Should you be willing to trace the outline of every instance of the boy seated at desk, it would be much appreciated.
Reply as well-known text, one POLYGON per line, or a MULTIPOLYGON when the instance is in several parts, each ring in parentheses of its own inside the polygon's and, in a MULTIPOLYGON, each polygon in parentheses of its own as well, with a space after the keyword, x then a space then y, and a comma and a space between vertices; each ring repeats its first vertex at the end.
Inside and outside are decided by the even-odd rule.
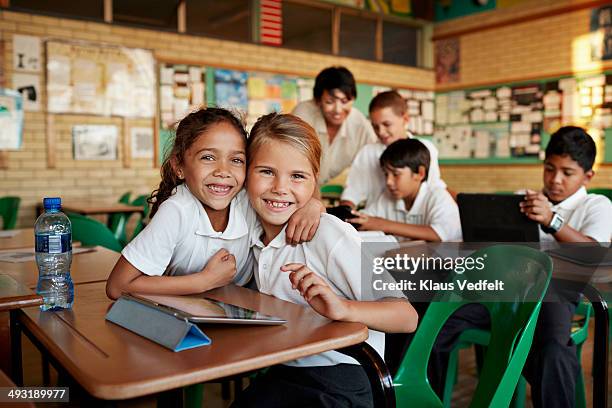
MULTIPOLYGON (((546 148, 543 172, 543 191, 526 190, 525 199, 519 207, 525 215, 540 224, 540 241, 575 242, 597 242, 609 244, 612 233, 612 204, 607 197, 595 194, 587 194, 586 187, 594 175, 593 166, 596 154, 596 146, 592 138, 581 128, 567 125, 553 134, 546 148)), ((522 374, 530 382, 533 407, 573 407, 575 403, 575 388, 580 364, 577 358, 575 345, 570 337, 573 317, 576 306, 577 294, 556 290, 554 280, 548 290, 549 301, 542 302, 532 347, 522 374), (551 300, 552 295, 558 300, 551 300)), ((467 305, 457 311, 442 329, 435 343, 428 370, 430 382, 438 395, 442 395, 449 355, 460 333, 464 330, 472 328, 486 328, 490 325, 488 313, 482 305, 467 305)))
POLYGON ((381 194, 361 212, 352 212, 358 217, 346 220, 359 226, 358 230, 378 230, 398 237, 436 242, 461 240, 461 229, 458 206, 445 188, 430 185, 427 180, 430 164, 430 154, 426 146, 418 139, 404 139, 392 142, 380 156, 380 165, 383 171, 387 189, 381 194))
MULTIPOLYGON (((384 150, 395 141, 413 137, 406 129, 409 120, 406 100, 396 91, 386 91, 378 94, 373 98, 369 105, 370 120, 379 142, 368 144, 362 147, 352 163, 344 189, 342 193, 340 205, 345 205, 353 209, 364 202, 366 206, 373 203, 376 198, 385 190, 385 177, 379 163, 380 158, 384 150)), ((441 180, 438 162, 438 150, 429 140, 421 140, 428 150, 430 155, 430 162, 427 181, 431 187, 437 187, 446 188, 446 184, 441 180)))

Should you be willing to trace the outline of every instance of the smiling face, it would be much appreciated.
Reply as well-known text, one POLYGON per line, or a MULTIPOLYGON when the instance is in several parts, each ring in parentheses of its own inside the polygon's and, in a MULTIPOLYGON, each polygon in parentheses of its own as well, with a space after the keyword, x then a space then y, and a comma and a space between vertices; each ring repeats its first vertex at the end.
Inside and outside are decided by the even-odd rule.
POLYGON ((385 177, 387 189, 394 199, 405 199, 409 201, 413 201, 417 195, 425 174, 425 170, 423 166, 420 166, 418 174, 414 172, 408 167, 399 168, 386 165, 383 169, 385 177))
POLYGON ((231 125, 225 122, 222 122, 209 126, 185 152, 182 163, 174 165, 179 178, 184 178, 186 184, 191 192, 202 203, 212 223, 220 217, 227 217, 231 200, 241 189, 244 183, 246 172, 246 142, 241 134, 231 125))
POLYGON ((266 145, 259 148, 249 159, 249 164, 247 182, 247 190, 251 204, 257 213, 262 224, 268 242, 278 234, 294 212, 303 207, 311 198, 316 188, 316 177, 312 167, 306 155, 287 143, 271 140, 266 145))
POLYGON ((349 98, 346 94, 338 89, 335 89, 331 91, 324 90, 319 101, 317 103, 328 126, 340 127, 347 118, 350 113, 354 100, 349 98))
POLYGON ((548 157, 544 163, 543 182, 544 180, 544 194, 554 203, 561 202, 572 195, 581 187, 586 185, 594 175, 592 170, 585 172, 583 168, 574 160, 568 155, 559 155, 553 154, 548 157))
POLYGON ((396 141, 407 137, 406 126, 408 119, 407 114, 403 115, 399 115, 395 113, 392 107, 384 107, 386 108, 376 109, 370 112, 370 118, 373 128, 381 143, 387 146, 396 141))

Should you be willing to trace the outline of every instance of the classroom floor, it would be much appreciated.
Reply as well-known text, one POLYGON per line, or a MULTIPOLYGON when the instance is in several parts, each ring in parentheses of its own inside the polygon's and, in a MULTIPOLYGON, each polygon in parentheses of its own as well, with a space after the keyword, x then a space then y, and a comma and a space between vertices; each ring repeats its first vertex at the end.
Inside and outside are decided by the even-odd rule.
MULTIPOLYGON (((467 349, 460 352, 460 374, 454 390, 452 407, 468 407, 477 382, 474 354, 472 350, 467 349)), ((23 357, 24 381, 26 386, 42 385, 41 361, 40 354, 27 338, 23 338, 23 357)), ((583 373, 585 373, 585 383, 587 390, 587 406, 592 406, 592 379, 591 375, 593 344, 593 324, 589 328, 589 337, 583 347, 582 362, 583 373)), ((227 408, 232 400, 223 400, 221 396, 221 385, 217 383, 206 384, 204 394, 204 406, 212 408, 227 408)), ((156 400, 152 397, 144 397, 139 399, 118 402, 117 406, 123 408, 156 408, 156 400)), ((74 397, 70 404, 55 404, 47 403, 38 405, 45 408, 56 407, 77 407, 81 405, 74 397)), ((52 368, 51 373, 51 380, 54 385, 58 377, 52 368)), ((612 402, 612 389, 608 386, 608 399, 612 402)), ((532 407, 531 401, 527 401, 524 407, 532 407)), ((612 374, 612 359, 610 359, 609 369, 612 374)), ((71 387, 71 396, 73 389, 71 387)))

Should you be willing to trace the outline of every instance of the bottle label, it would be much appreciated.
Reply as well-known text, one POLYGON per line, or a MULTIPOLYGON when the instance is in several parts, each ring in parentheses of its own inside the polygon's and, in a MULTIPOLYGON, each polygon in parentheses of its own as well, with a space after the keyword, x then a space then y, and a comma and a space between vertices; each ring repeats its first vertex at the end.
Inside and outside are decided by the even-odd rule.
POLYGON ((45 235, 36 235, 35 247, 35 251, 44 253, 57 254, 67 252, 72 250, 71 239, 71 233, 63 233, 65 234, 45 235))

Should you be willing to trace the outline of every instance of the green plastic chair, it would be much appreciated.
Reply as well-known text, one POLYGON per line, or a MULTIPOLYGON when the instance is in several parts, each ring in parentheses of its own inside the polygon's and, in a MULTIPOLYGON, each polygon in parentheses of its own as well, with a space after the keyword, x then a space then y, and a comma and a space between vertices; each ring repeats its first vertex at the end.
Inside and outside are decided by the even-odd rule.
MULTIPOLYGON (((127 237, 126 228, 128 219, 130 215, 129 213, 114 213, 109 216, 108 224, 110 229, 118 240, 120 242, 125 245, 127 241, 127 237)), ((128 191, 119 198, 118 203, 129 204, 130 200, 131 193, 132 192, 128 191)))
MULTIPOLYGON (((481 361, 482 351, 486 349, 490 339, 490 332, 486 330, 474 329, 470 329, 465 331, 461 334, 457 343, 450 355, 444 393, 444 407, 450 407, 451 403, 453 387, 456 382, 458 369, 459 355, 459 350, 475 346, 476 350, 477 370, 479 374, 482 365, 481 361)), ((588 336, 588 327, 593 308, 590 303, 580 302, 576 309, 575 315, 580 316, 580 319, 573 322, 572 327, 571 337, 577 347, 576 350, 578 361, 581 362, 582 347, 588 336)), ((575 393, 576 397, 575 408, 585 408, 587 403, 582 368, 578 374, 575 393)), ((526 397, 526 379, 521 375, 514 395, 513 408, 523 408, 526 397)))
POLYGON ((67 213, 72 225, 72 235, 74 241, 79 241, 84 246, 95 246, 99 245, 120 253, 123 247, 110 230, 105 225, 94 219, 78 214, 69 212, 67 213))
POLYGON ((11 196, 8 196, 0 198, 0 216, 3 220, 2 225, 2 230, 7 230, 14 229, 17 221, 19 206, 21 199, 20 197, 11 196))
POLYGON ((552 275, 552 261, 548 255, 526 246, 508 245, 496 245, 475 252, 469 257, 474 258, 486 256, 485 267, 482 271, 472 272, 466 271, 463 275, 453 274, 453 280, 466 280, 474 282, 484 277, 492 281, 492 277, 504 280, 506 295, 512 294, 514 301, 498 302, 479 302, 475 299, 465 300, 453 292, 446 291, 436 296, 424 316, 394 379, 397 406, 443 407, 443 403, 429 384, 427 377, 428 360, 436 338, 446 321, 457 309, 469 303, 481 303, 487 308, 491 316, 491 337, 483 362, 482 373, 471 403, 471 407, 498 407, 509 406, 531 345, 543 296, 547 289, 552 275))
POLYGON ((588 193, 594 194, 598 194, 603 195, 607 197, 612 201, 612 189, 600 188, 593 188, 595 189, 590 189, 589 188, 588 193))
POLYGON ((342 185, 332 184, 328 184, 320 187, 321 198, 328 201, 329 205, 336 205, 339 201, 344 188, 342 185))
POLYGON ((130 240, 137 236, 144 228, 146 226, 145 221, 148 216, 150 211, 150 207, 147 201, 148 195, 144 194, 139 196, 131 202, 131 205, 136 206, 143 206, 144 210, 138 221, 130 239, 130 240))

